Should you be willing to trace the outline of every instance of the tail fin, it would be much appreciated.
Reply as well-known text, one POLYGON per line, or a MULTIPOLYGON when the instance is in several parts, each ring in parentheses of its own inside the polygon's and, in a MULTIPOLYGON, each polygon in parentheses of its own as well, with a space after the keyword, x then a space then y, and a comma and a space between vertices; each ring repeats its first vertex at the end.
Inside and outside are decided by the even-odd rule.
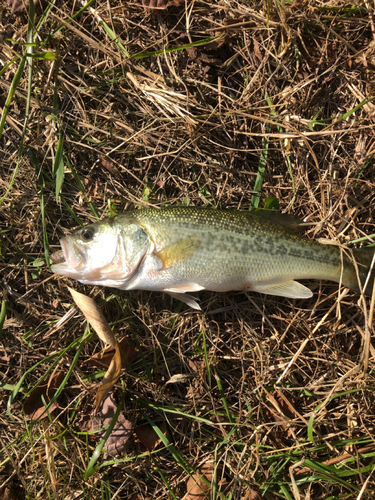
POLYGON ((344 263, 343 284, 356 291, 361 291, 358 282, 360 279, 362 290, 366 287, 364 291, 365 295, 372 295, 375 276, 375 262, 374 261, 375 247, 365 247, 358 249, 352 249, 353 255, 357 264, 357 271, 352 263, 348 263, 349 259, 345 257, 344 263), (371 274, 369 274, 371 268, 371 274))

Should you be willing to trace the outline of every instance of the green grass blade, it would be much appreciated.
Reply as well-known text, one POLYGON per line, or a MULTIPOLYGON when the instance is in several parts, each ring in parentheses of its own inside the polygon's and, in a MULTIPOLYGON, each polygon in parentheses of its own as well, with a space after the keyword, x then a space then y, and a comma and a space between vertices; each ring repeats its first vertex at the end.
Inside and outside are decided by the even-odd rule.
POLYGON ((341 121, 344 121, 357 111, 363 107, 366 104, 372 101, 373 101, 374 97, 370 95, 369 95, 366 97, 356 106, 341 116, 341 121))
POLYGON ((317 445, 314 438, 313 433, 314 429, 313 429, 315 417, 316 415, 313 413, 309 419, 307 431, 308 437, 311 442, 316 446, 317 445))
MULTIPOLYGON (((83 7, 70 17, 66 18, 65 21, 66 23, 70 23, 75 19, 78 17, 92 5, 96 0, 89 0, 89 2, 83 6, 83 7)), ((64 25, 62 25, 52 32, 52 37, 54 37, 57 33, 65 28, 66 30, 66 26, 64 25)))
POLYGON ((126 392, 123 386, 123 391, 121 399, 118 405, 114 416, 104 436, 98 444, 95 449, 84 474, 84 479, 86 480, 96 471, 97 467, 95 465, 116 423, 118 419, 120 413, 122 409, 125 398, 126 392))
MULTIPOLYGON (((77 173, 69 161, 67 165, 70 170, 77 185, 84 196, 86 196, 86 191, 77 173)), ((99 215, 95 207, 92 202, 88 201, 88 204, 91 210, 95 217, 99 218, 99 215)))
POLYGON ((0 71, 0 76, 2 76, 12 64, 20 59, 20 57, 18 56, 14 56, 10 61, 6 63, 2 69, 0 71))
POLYGON ((101 19, 100 18, 100 23, 104 30, 112 41, 113 41, 125 56, 129 58, 131 56, 119 40, 118 37, 108 25, 101 19))
POLYGON ((2 331, 2 330, 6 317, 7 311, 6 302, 4 299, 2 302, 0 313, 0 336, 2 331))
POLYGON ((169 48, 153 51, 145 52, 131 56, 130 55, 130 59, 134 59, 134 60, 146 58, 158 55, 162 55, 168 53, 172 53, 178 51, 185 50, 193 47, 206 45, 206 44, 210 43, 215 40, 225 35, 217 35, 219 36, 212 37, 187 44, 171 48, 169 48))
POLYGON ((179 463, 185 472, 191 476, 191 472, 192 468, 190 465, 178 451, 170 442, 169 440, 160 429, 146 413, 144 416, 152 427, 158 437, 171 454, 177 463, 179 463))
POLYGON ((153 461, 154 466, 157 470, 163 482, 166 486, 169 491, 169 493, 174 500, 178 500, 165 477, 162 472, 161 469, 158 464, 154 457, 151 457, 152 463, 153 461))
POLYGON ((12 82, 0 121, 0 139, 4 130, 6 118, 15 92, 19 83, 24 70, 26 61, 27 61, 29 70, 28 77, 27 99, 26 104, 24 125, 23 128, 18 151, 18 157, 11 181, 4 195, 0 200, 0 205, 8 195, 14 184, 22 157, 23 147, 27 130, 28 121, 30 109, 31 96, 33 80, 33 59, 32 59, 34 40, 34 35, 33 31, 35 14, 35 10, 33 2, 30 2, 29 9, 29 19, 27 33, 27 44, 26 51, 21 60, 12 82))
MULTIPOLYGON (((254 209, 259 207, 260 197, 263 182, 267 159, 268 153, 269 141, 267 137, 265 137, 263 142, 263 146, 258 165, 258 170, 256 178, 254 185, 254 190, 256 192, 252 194, 250 206, 254 209)), ((270 125, 267 126, 267 132, 271 131, 270 130, 270 125)))
MULTIPOLYGON (((375 233, 367 236, 366 236, 353 240, 350 241, 346 244, 354 244, 364 242, 366 241, 369 242, 369 240, 375 240, 375 233)), ((371 246, 373 245, 368 245, 371 246)))
POLYGON ((56 201, 58 202, 59 197, 64 177, 64 172, 63 149, 63 135, 60 131, 58 141, 54 162, 53 169, 53 175, 55 179, 55 191, 56 201))
POLYGON ((38 183, 40 187, 40 202, 42 222, 43 232, 44 253, 47 266, 50 267, 49 250, 49 244, 48 240, 47 227, 45 213, 45 202, 44 193, 45 183, 41 165, 36 158, 34 153, 30 147, 26 153, 29 157, 31 162, 35 169, 38 183))
POLYGON ((201 332, 201 333, 203 340, 203 344, 204 356, 206 368, 207 375, 207 379, 209 387, 211 387, 211 372, 210 367, 207 350, 206 339, 205 332, 203 328, 201 332))
MULTIPOLYGON (((11 413, 11 406, 21 389, 25 380, 29 373, 31 373, 37 368, 43 364, 55 358, 57 358, 43 375, 38 383, 41 383, 67 353, 72 349, 81 343, 82 343, 82 349, 85 344, 94 334, 90 332, 88 336, 85 331, 83 337, 76 338, 70 345, 59 352, 52 353, 39 361, 29 368, 22 376, 16 385, 9 398, 7 406, 7 411, 8 415, 13 422, 14 419, 11 413)), ((31 393, 34 387, 25 395, 27 396, 31 393)))
MULTIPOLYGON (((8 96, 5 103, 0 121, 0 138, 2 136, 6 120, 7 115, 15 92, 24 70, 26 59, 26 55, 24 55, 21 60, 18 68, 16 72, 9 90, 8 96)), ((5 200, 11 190, 16 179, 20 163, 20 158, 18 158, 11 180, 7 189, 4 195, 0 200, 0 204, 5 200)), ((22 150, 24 139, 24 132, 21 138, 21 142, 19 150, 20 151, 22 150)))
MULTIPOLYGON (((18 68, 15 74, 9 90, 7 98, 4 106, 2 115, 0 121, 0 138, 1 138, 4 128, 7 115, 9 110, 16 90, 23 73, 26 60, 26 55, 24 55, 21 60, 18 68)), ((10 186, 5 196, 0 200, 0 204, 9 192, 10 186)), ((11 184, 15 181, 12 179, 11 184)))

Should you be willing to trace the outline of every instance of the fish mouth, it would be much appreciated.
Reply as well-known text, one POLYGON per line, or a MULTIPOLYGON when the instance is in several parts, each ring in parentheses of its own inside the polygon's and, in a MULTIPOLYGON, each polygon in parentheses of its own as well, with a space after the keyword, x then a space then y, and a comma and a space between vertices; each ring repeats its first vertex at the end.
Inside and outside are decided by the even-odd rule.
POLYGON ((81 270, 84 265, 84 258, 74 241, 70 241, 66 236, 60 239, 61 250, 56 252, 51 255, 51 259, 53 263, 51 267, 52 272, 62 275, 72 277, 76 277, 77 272, 81 270))

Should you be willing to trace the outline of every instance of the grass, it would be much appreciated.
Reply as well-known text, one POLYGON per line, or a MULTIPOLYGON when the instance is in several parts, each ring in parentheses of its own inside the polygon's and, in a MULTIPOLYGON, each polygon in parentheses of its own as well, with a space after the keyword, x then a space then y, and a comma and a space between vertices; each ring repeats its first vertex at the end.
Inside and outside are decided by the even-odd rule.
POLYGON ((42 10, 16 15, 3 10, 0 55, 0 369, 1 411, 0 492, 5 498, 70 498, 101 499, 185 498, 189 479, 207 489, 196 498, 330 499, 372 498, 375 492, 374 475, 375 352, 371 342, 374 301, 365 303, 353 292, 342 293, 334 283, 311 281, 314 296, 305 302, 260 295, 199 293, 202 312, 198 313, 164 295, 142 291, 125 292, 86 286, 51 275, 48 256, 59 248, 59 236, 74 227, 134 207, 184 204, 237 209, 275 208, 295 214, 311 223, 305 237, 358 246, 374 243, 375 173, 373 163, 374 6, 367 2, 295 2, 198 0, 163 11, 146 12, 140 2, 51 3, 42 10), (104 371, 82 363, 103 348, 72 302, 67 285, 95 298, 118 338, 129 335, 139 351, 137 359, 125 370, 113 393, 119 410, 105 434, 92 433, 87 424, 104 371), (150 424, 160 445, 145 453, 133 435, 122 455, 103 458, 107 440, 121 410, 134 427, 150 424), (25 402, 58 371, 63 375, 52 397, 42 394, 48 415, 33 422, 25 412, 25 402))

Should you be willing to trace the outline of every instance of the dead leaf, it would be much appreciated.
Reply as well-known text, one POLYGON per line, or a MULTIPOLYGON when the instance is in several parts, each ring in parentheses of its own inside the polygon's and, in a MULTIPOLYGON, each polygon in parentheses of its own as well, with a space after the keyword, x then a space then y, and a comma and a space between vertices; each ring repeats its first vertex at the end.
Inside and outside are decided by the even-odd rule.
POLYGON ((11 356, 5 355, 4 356, 0 356, 0 364, 6 365, 9 366, 9 363, 11 359, 11 356))
POLYGON ((262 500, 262 499, 258 491, 253 489, 254 488, 250 488, 249 493, 249 500, 262 500))
POLYGON ((212 483, 214 476, 214 461, 211 459, 209 459, 197 468, 197 473, 190 476, 187 482, 187 492, 183 500, 206 500, 210 498, 210 492, 211 488, 201 477, 205 477, 208 482, 212 483))
MULTIPOLYGON (((138 352, 135 345, 133 341, 130 337, 125 337, 119 341, 119 345, 122 356, 122 362, 121 367, 126 368, 133 363, 136 358, 137 358, 138 352)), ((116 350, 112 347, 105 349, 104 353, 98 353, 94 355, 90 358, 84 361, 83 364, 88 364, 95 367, 104 369, 108 368, 116 350)))
POLYGON ((108 394, 113 387, 120 375, 122 359, 121 354, 118 343, 116 343, 115 353, 108 369, 97 392, 96 397, 96 409, 98 410, 101 404, 104 399, 108 394))
POLYGON ((122 358, 119 345, 107 321, 101 312, 93 299, 70 288, 69 289, 74 301, 98 335, 100 339, 114 347, 115 351, 107 371, 98 390, 96 397, 96 407, 97 411, 102 402, 116 382, 120 374, 122 362, 122 358))
POLYGON ((106 170, 115 177, 120 178, 121 178, 121 174, 114 162, 109 158, 103 154, 99 154, 99 158, 98 163, 106 170))
POLYGON ((97 305, 94 300, 89 297, 74 290, 68 287, 74 301, 86 318, 99 337, 99 338, 113 347, 116 347, 116 340, 112 331, 107 321, 99 309, 97 305))
POLYGON ((195 373, 191 373, 187 374, 176 374, 171 377, 165 384, 165 385, 169 384, 180 383, 184 383, 188 381, 197 376, 197 374, 195 373))
POLYGON ((24 500, 25 498, 25 494, 23 489, 14 481, 9 484, 4 488, 6 489, 1 489, 0 492, 2 500, 24 500))
POLYGON ((179 7, 183 5, 185 5, 185 0, 142 0, 142 4, 145 8, 150 9, 155 9, 164 10, 168 8, 169 7, 179 7))
MULTIPOLYGON (((132 434, 132 423, 126 419, 121 411, 117 420, 105 444, 106 453, 104 455, 105 460, 110 455, 120 455, 125 448, 128 441, 132 434)), ((110 425, 117 410, 117 405, 112 395, 105 399, 96 415, 92 418, 91 425, 91 430, 95 431, 101 429, 110 425)), ((103 431, 99 432, 99 437, 103 437, 107 429, 103 429, 103 431)))
MULTIPOLYGON (((23 405, 25 414, 32 420, 34 420, 47 417, 47 413, 45 410, 45 406, 42 400, 42 396, 47 404, 50 402, 59 387, 65 376, 64 372, 57 372, 49 378, 48 382, 41 384, 32 392, 23 405)), ((59 406, 54 402, 50 407, 48 411, 50 413, 59 406)))
POLYGON ((194 372, 198 372, 202 374, 205 368, 205 362, 200 360, 194 360, 188 359, 188 365, 190 369, 194 372))
MULTIPOLYGON (((28 0, 7 0, 7 5, 11 7, 11 12, 12 14, 16 13, 20 13, 24 11, 28 10, 29 2, 28 0)), ((39 0, 33 0, 34 6, 37 7, 43 3, 39 0)))
POLYGON ((76 500, 82 496, 84 492, 81 490, 77 490, 64 497, 64 500, 76 500))
POLYGON ((260 63, 263 61, 263 58, 259 48, 259 44, 257 40, 254 37, 253 42, 253 51, 256 57, 260 63))
MULTIPOLYGON (((147 451, 151 452, 157 448, 157 447, 162 441, 154 429, 150 424, 145 424, 147 425, 140 426, 134 429, 135 442, 139 445, 140 451, 144 452, 147 451)), ((164 435, 167 435, 167 430, 166 425, 163 421, 159 426, 159 428, 164 435)))

